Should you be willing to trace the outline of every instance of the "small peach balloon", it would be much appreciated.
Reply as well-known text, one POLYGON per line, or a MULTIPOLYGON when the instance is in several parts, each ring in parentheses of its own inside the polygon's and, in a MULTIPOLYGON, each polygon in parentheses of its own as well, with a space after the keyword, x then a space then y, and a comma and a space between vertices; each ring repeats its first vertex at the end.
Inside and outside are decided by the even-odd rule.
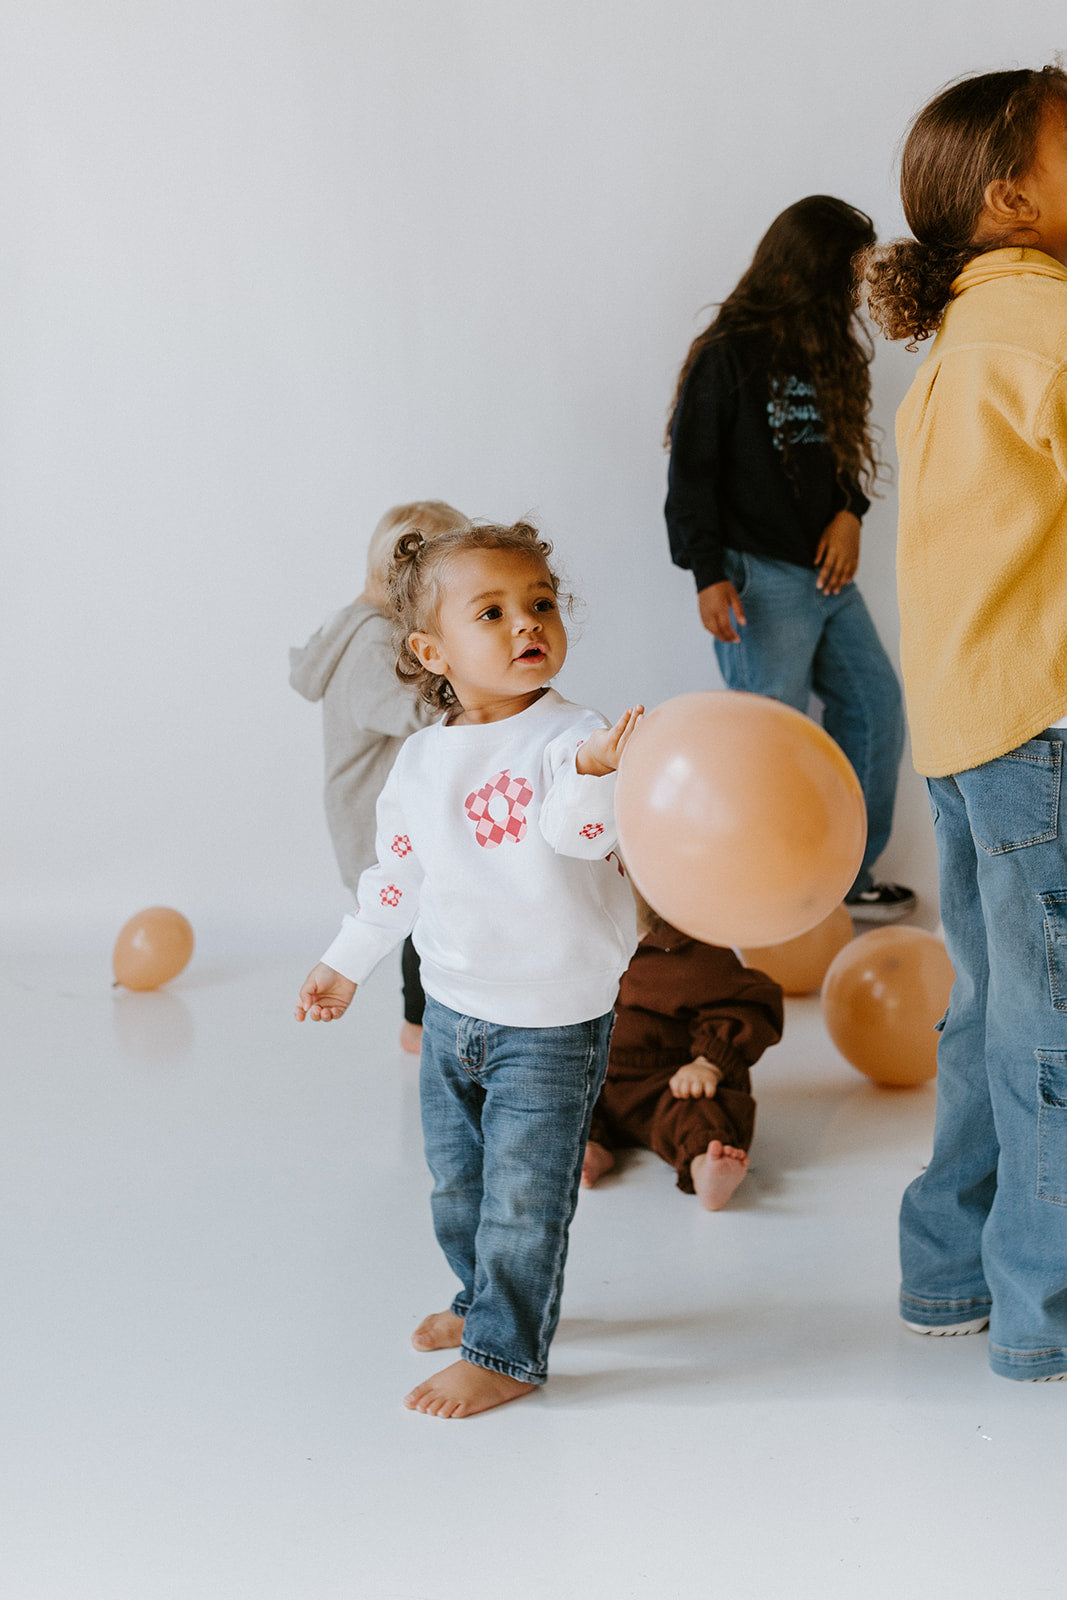
POLYGON ((626 747, 617 778, 617 821, 623 857, 638 889, 664 920, 706 943, 750 947, 783 943, 816 926, 843 898, 859 870, 866 839, 866 814, 860 783, 842 751, 817 723, 792 708, 762 696, 734 691, 701 691, 666 701, 642 719, 626 747))
POLYGON ((154 990, 181 972, 191 957, 194 945, 193 929, 185 916, 172 908, 156 906, 144 909, 128 920, 119 933, 113 952, 113 966, 116 982, 132 991, 154 990))
POLYGON ((840 904, 821 922, 805 933, 777 945, 743 948, 740 953, 746 965, 762 971, 779 983, 787 995, 802 995, 814 993, 820 988, 827 971, 836 956, 853 939, 853 927, 847 908, 840 904))
POLYGON ((864 933, 844 948, 831 964, 822 989, 822 1011, 830 1037, 839 1051, 854 1067, 877 1082, 890 1086, 914 1086, 935 1077, 938 1034, 934 1027, 946 1010, 955 973, 944 945, 936 936, 920 929, 889 927, 864 933))

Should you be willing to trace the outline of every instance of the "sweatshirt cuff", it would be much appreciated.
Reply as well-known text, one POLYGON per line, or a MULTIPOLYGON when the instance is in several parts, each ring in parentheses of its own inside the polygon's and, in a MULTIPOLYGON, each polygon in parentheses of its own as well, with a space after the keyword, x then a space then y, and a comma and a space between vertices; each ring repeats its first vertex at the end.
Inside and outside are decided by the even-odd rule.
POLYGON ((723 552, 718 550, 697 553, 690 562, 697 593, 715 584, 726 580, 726 576, 723 552))
POLYGON ((856 483, 850 483, 843 486, 841 491, 842 509, 849 511, 862 521, 870 507, 871 503, 856 483))
POLYGON ((557 853, 581 859, 600 859, 618 844, 614 812, 616 772, 599 776, 578 773, 572 756, 566 769, 557 775, 541 809, 540 826, 542 835, 557 853))
POLYGON ((698 1028, 692 1036, 691 1045, 695 1055, 701 1055, 712 1065, 719 1069, 724 1075, 728 1074, 735 1075, 748 1069, 749 1064, 745 1056, 732 1044, 713 1033, 704 1033, 698 1028))
POLYGON ((382 959, 403 940, 404 932, 381 928, 360 920, 357 915, 345 915, 340 932, 320 959, 323 963, 357 985, 362 984, 382 959))

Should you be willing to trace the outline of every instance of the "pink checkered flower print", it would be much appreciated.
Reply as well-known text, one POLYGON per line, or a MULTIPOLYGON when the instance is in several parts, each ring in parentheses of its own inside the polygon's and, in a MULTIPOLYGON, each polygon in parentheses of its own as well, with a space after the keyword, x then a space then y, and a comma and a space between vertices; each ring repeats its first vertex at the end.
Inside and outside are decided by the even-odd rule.
POLYGON ((524 812, 533 797, 533 789, 527 778, 512 778, 509 769, 505 769, 467 796, 465 803, 466 816, 476 824, 475 835, 478 845, 488 849, 494 848, 505 842, 519 843, 527 834, 527 823, 524 812), (492 814, 489 804, 497 799, 497 818, 492 814), (505 803, 507 808, 506 820, 497 820, 505 803))
POLYGON ((383 906, 395 907, 399 904, 402 897, 402 891, 395 885, 390 884, 380 891, 380 899, 383 906))
POLYGON ((411 852, 411 846, 410 839, 407 835, 399 834, 393 838, 391 847, 392 852, 402 858, 411 852))
POLYGON ((580 829, 580 836, 588 840, 594 839, 604 832, 604 825, 598 822, 596 823, 588 823, 580 829))

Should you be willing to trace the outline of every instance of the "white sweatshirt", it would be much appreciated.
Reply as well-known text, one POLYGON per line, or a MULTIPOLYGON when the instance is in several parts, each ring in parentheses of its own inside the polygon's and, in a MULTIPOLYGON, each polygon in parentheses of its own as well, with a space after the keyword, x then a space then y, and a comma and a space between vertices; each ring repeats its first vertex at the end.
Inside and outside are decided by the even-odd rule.
POLYGON ((377 863, 360 876, 357 914, 348 917, 322 961, 355 983, 362 983, 381 959, 411 932, 422 963, 422 984, 429 995, 461 1014, 516 1027, 561 1026, 588 1020, 612 1010, 620 978, 637 944, 634 903, 615 848, 614 777, 579 776, 574 760, 579 747, 605 721, 550 690, 517 716, 484 724, 447 726, 444 719, 410 737, 403 745, 377 806, 377 863))

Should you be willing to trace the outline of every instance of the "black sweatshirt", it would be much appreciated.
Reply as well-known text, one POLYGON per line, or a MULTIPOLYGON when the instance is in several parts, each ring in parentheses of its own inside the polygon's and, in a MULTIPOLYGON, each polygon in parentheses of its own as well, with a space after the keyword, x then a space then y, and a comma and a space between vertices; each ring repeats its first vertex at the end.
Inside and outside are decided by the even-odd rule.
POLYGON ((849 509, 862 518, 870 504, 855 482, 840 482, 809 381, 799 374, 771 384, 767 342, 757 334, 716 338, 700 355, 686 381, 674 421, 665 512, 673 563, 693 572, 698 591, 724 579, 723 552, 727 548, 811 568, 824 528, 840 510, 849 509), (779 441, 784 432, 789 443, 789 473, 779 441))

